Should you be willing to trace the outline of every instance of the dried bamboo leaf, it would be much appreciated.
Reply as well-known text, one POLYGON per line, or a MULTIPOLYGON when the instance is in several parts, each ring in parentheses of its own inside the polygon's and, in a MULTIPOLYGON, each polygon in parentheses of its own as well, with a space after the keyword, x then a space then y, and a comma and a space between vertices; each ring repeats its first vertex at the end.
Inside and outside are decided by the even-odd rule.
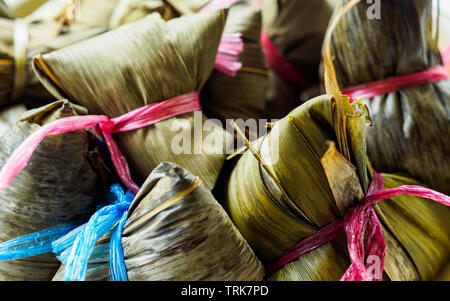
POLYGON ((3 0, 3 1, 10 11, 13 16, 14 14, 14 17, 22 18, 30 14, 47 1, 48 0, 3 0))
POLYGON ((319 82, 318 71, 320 60, 320 51, 325 34, 332 12, 332 8, 326 0, 284 0, 280 1, 272 0, 264 1, 263 14, 263 26, 269 37, 274 44, 289 62, 295 66, 297 70, 307 78, 309 82, 317 84, 319 82))
POLYGON ((1 136, 9 130, 20 118, 21 115, 26 111, 26 107, 23 105, 16 105, 14 106, 8 107, 0 111, 0 136, 1 136))
POLYGON ((0 0, 0 17, 3 18, 13 18, 13 15, 11 11, 8 7, 4 1, 5 0, 0 0))
POLYGON ((105 31, 109 16, 116 0, 84 0, 77 2, 81 6, 73 8, 68 1, 51 0, 47 2, 25 18, 12 20, 0 18, 0 105, 17 102, 25 103, 29 107, 37 107, 45 104, 54 99, 39 82, 35 76, 31 66, 31 57, 38 53, 51 51, 98 34, 105 31), (70 9, 75 9, 75 19, 70 19, 67 15, 70 9), (70 25, 63 25, 70 22, 70 25), (18 53, 14 52, 18 49, 18 53))
POLYGON ((19 43, 14 36, 14 32, 18 27, 17 20, 0 18, 0 105, 16 102, 26 103, 28 107, 35 107, 46 104, 54 98, 40 83, 34 75, 31 65, 31 59, 35 54, 50 52, 89 38, 121 25, 138 20, 154 12, 159 12, 166 19, 175 17, 169 6, 161 1, 155 0, 138 1, 132 0, 81 0, 77 1, 55 0, 49 0, 26 17, 18 20, 25 25, 19 36, 26 37, 28 32, 28 39, 18 47, 25 51, 20 56, 14 55, 14 49, 19 43), (26 66, 19 68, 15 64, 21 60, 26 61, 26 66), (23 86, 16 87, 19 82, 23 86), (20 71, 23 75, 17 75, 20 71))
MULTIPOLYGON (((3 242, 27 234, 55 226, 65 222, 74 221, 86 218, 92 214, 98 201, 102 199, 104 193, 98 164, 99 156, 96 149, 96 144, 91 135, 84 130, 68 134, 48 137, 44 139, 33 155, 28 165, 13 181, 8 188, 0 192, 0 200, 2 204, 0 211, 0 241, 3 242)), ((58 101, 47 106, 25 113, 20 121, 4 135, 0 137, 0 166, 4 165, 6 161, 19 144, 32 133, 43 125, 60 118, 77 115, 75 109, 66 101, 58 101)), ((0 280, 50 280, 58 268, 59 263, 51 253, 21 260, 0 262, 0 280)))
MULTIPOLYGON (((288 264, 273 275, 269 277, 269 281, 338 281, 349 265, 348 259, 342 256, 342 252, 345 248, 344 244, 337 245, 336 242, 331 242, 302 256, 300 260, 295 261, 288 264)), ((338 238, 344 242, 344 236, 338 238)))
MULTIPOLYGON (((200 90, 204 86, 212 71, 226 16, 226 10, 219 10, 178 18, 165 22, 156 14, 77 44, 37 57, 34 65, 37 75, 44 85, 57 97, 65 97, 88 108, 91 113, 116 117, 148 104, 162 101, 186 93, 200 90), (100 51, 103 56, 97 56, 100 51)), ((226 138, 226 132, 216 125, 210 129, 202 128, 206 117, 195 112, 177 116, 142 129, 117 135, 118 143, 138 181, 143 180, 161 162, 172 161, 199 175, 209 188, 213 187, 224 160, 224 153, 207 155, 203 143, 210 133, 226 138), (183 120, 188 137, 193 142, 190 146, 191 153, 174 154, 171 144, 179 133, 178 131, 183 120), (197 113, 200 119, 194 125, 194 117, 197 113), (203 135, 199 139, 195 138, 199 131, 203 135)))
POLYGON ((168 3, 181 15, 191 14, 197 12, 212 0, 166 0, 164 1, 168 3))
MULTIPOLYGON (((3 2, 0 2, 0 17, 8 18, 12 20, 0 19, 0 105, 17 102, 23 102, 29 107, 37 107, 48 103, 53 97, 39 82, 34 75, 30 62, 32 57, 36 54, 50 52, 89 38, 119 26, 139 20, 152 13, 159 13, 166 20, 174 18, 178 15, 169 4, 159 0, 81 0, 77 1, 55 0, 49 0, 24 18, 20 19, 25 23, 29 38, 28 42, 23 44, 26 48, 26 66, 21 76, 15 77, 18 72, 15 62, 18 58, 14 56, 14 31, 17 27, 6 5, 2 6, 3 2), (15 88, 16 81, 22 83, 23 87, 15 88)), ((185 3, 197 11, 203 4, 185 3)), ((20 34, 24 36, 25 32, 20 34)))
MULTIPOLYGON (((263 279, 264 270, 262 265, 212 194, 198 178, 174 164, 166 162, 161 164, 151 173, 131 205, 122 240, 126 268, 129 280, 148 281, 170 280, 207 281, 254 281, 263 279)), ((87 280, 108 280, 108 270, 108 237, 98 243, 96 255, 90 255, 94 265, 88 265, 87 280)), ((62 269, 53 280, 61 280, 62 269)))
MULTIPOLYGON (((382 225, 382 229, 386 242, 386 255, 384 269, 385 273, 389 276, 390 281, 419 281, 420 279, 417 269, 406 251, 394 236, 390 232, 386 227, 382 225)), ((376 214, 380 215, 380 211, 376 214)))
POLYGON ((127 24, 139 20, 152 13, 159 13, 165 21, 177 17, 178 15, 174 9, 166 1, 156 0, 118 0, 108 22, 108 27, 112 29, 116 28, 122 25, 127 24))
MULTIPOLYGON (((301 74, 310 85, 315 86, 319 84, 319 66, 321 57, 320 54, 322 43, 332 11, 330 4, 325 0, 285 0, 281 1, 271 0, 265 0, 263 3, 263 28, 272 43, 289 63, 293 66, 298 73, 301 74)), ((302 98, 301 94, 308 91, 303 87, 296 87, 289 83, 273 70, 272 72, 268 95, 269 110, 274 118, 282 118, 302 102, 302 98)), ((308 100, 318 95, 310 91, 308 100)))
POLYGON ((227 119, 244 119, 242 120, 254 119, 258 120, 266 117, 268 114, 266 107, 266 93, 268 82, 268 70, 265 57, 260 43, 261 23, 261 8, 251 3, 251 1, 240 1, 230 8, 224 31, 226 33, 241 33, 244 44, 244 51, 239 55, 239 59, 243 65, 241 69, 237 73, 236 77, 231 77, 218 71, 213 72, 208 82, 202 91, 202 104, 205 113, 208 117, 220 119, 224 124, 227 119))
POLYGON ((331 145, 328 150, 321 159, 322 165, 327 178, 339 211, 342 216, 346 213, 348 209, 355 205, 352 199, 362 199, 364 195, 356 173, 356 168, 351 164, 338 152, 333 143, 330 143, 331 145))

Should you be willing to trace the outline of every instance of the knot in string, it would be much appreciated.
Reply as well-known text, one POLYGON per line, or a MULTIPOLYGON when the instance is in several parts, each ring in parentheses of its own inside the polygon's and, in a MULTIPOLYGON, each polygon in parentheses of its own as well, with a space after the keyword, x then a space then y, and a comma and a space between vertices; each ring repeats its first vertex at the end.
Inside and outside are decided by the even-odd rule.
POLYGON ((342 277, 340 281, 378 281, 382 280, 382 275, 386 253, 386 244, 381 224, 372 205, 382 200, 404 194, 430 199, 446 206, 450 206, 450 197, 439 192, 423 187, 412 185, 405 185, 390 189, 384 190, 384 182, 381 175, 374 171, 374 175, 370 186, 366 195, 357 206, 350 208, 343 217, 327 225, 312 235, 302 240, 284 253, 269 268, 268 273, 272 274, 287 264, 297 259, 301 256, 329 242, 345 231, 347 240, 349 256, 351 262, 350 266, 342 277))
POLYGON ((115 126, 115 124, 112 120, 108 118, 107 120, 100 123, 99 122, 99 126, 98 126, 103 134, 104 135, 109 135, 113 134, 115 126))
POLYGON ((14 152, 0 171, 0 190, 6 189, 17 174, 21 172, 27 165, 34 152, 44 138, 48 136, 68 133, 89 128, 93 128, 97 135, 103 137, 110 153, 111 159, 118 175, 124 185, 134 194, 138 193, 139 188, 132 179, 126 158, 122 154, 112 135, 116 133, 131 131, 152 125, 158 122, 178 115, 201 110, 200 99, 200 94, 198 91, 180 95, 158 103, 154 103, 134 110, 121 116, 111 119, 107 116, 103 115, 93 115, 75 116, 58 119, 41 127, 27 138, 22 143, 14 152))

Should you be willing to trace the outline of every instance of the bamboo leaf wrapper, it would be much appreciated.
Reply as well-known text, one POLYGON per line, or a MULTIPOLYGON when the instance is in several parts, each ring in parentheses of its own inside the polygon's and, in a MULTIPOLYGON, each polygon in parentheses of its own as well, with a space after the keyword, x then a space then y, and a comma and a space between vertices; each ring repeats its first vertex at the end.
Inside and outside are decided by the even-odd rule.
POLYGON ((127 23, 141 19, 154 12, 158 12, 166 19, 175 18, 175 14, 170 7, 162 1, 153 0, 145 1, 123 0, 88 0, 70 1, 50 0, 25 17, 15 19, 4 16, 0 17, 0 105, 18 102, 25 102, 28 107, 36 107, 46 104, 54 98, 40 83, 34 74, 31 65, 31 59, 34 55, 51 51, 76 43, 127 23), (17 48, 22 52, 16 53, 17 48))
MULTIPOLYGON (((80 43, 35 58, 34 65, 37 75, 44 85, 57 97, 65 96, 72 101, 87 107, 92 114, 104 114, 112 118, 148 104, 161 101, 187 93, 200 90, 208 79, 212 71, 227 12, 223 9, 189 16, 177 18, 164 22, 157 13, 142 20, 125 25, 117 29, 80 43), (97 56, 98 51, 102 53, 101 57, 97 56)), ((192 144, 191 153, 174 154, 170 144, 178 133, 175 129, 180 120, 188 120, 190 137, 194 137, 194 112, 159 122, 155 125, 131 132, 117 135, 119 145, 137 179, 142 181, 160 162, 173 161, 199 175, 208 187, 213 187, 224 160, 224 154, 205 155, 203 148, 203 139, 195 139, 192 144), (194 155, 196 149, 202 150, 194 155)), ((201 130, 204 140, 211 131, 225 138, 226 133, 216 125, 211 129, 201 130)), ((201 127, 206 119, 201 116, 201 127)), ((198 132, 199 126, 195 125, 198 132)))
POLYGON ((244 120, 265 118, 268 113, 266 105, 266 94, 268 82, 268 69, 263 51, 260 42, 260 36, 262 24, 261 8, 251 3, 251 1, 240 1, 230 7, 228 16, 223 33, 230 34, 241 33, 244 44, 244 51, 238 56, 242 66, 234 78, 215 70, 202 91, 202 104, 206 115, 211 118, 219 118, 223 123, 228 119, 236 119, 240 118, 244 120))
MULTIPOLYGON (((308 101, 293 111, 273 127, 272 132, 258 141, 257 148, 265 162, 269 162, 270 175, 263 169, 261 163, 248 151, 240 158, 228 181, 227 207, 234 222, 264 263, 268 265, 296 243, 340 217, 342 205, 351 206, 361 200, 361 191, 365 194, 372 175, 370 161, 366 159, 366 130, 367 110, 360 102, 350 105, 348 98, 341 95, 332 63, 331 48, 325 47, 325 81, 327 92, 333 94, 321 96, 308 101), (343 160, 354 166, 358 181, 337 172, 330 172, 329 167, 338 168, 343 160), (333 159, 330 165, 326 166, 327 142, 335 141, 341 155, 339 160, 333 159), (359 185, 361 189, 341 189, 335 184, 340 182, 355 188, 359 185)), ((378 202, 374 207, 381 220, 383 232, 388 246, 384 280, 432 280, 446 264, 449 258, 449 209, 419 197, 400 196, 378 202)), ((339 237, 329 243, 306 254, 286 265, 269 278, 273 280, 339 280, 348 266, 348 255, 343 237, 339 237)), ((416 181, 398 174, 383 174, 386 189, 406 184, 418 185, 416 181)), ((340 18, 352 6, 348 6, 331 22, 326 43, 340 18)))
POLYGON ((272 118, 282 118, 286 115, 303 101, 318 95, 317 86, 319 82, 319 76, 320 52, 323 40, 332 11, 330 4, 324 0, 285 0, 281 1, 271 0, 264 0, 262 12, 263 20, 263 31, 268 41, 275 49, 271 50, 265 47, 271 70, 269 81, 269 90, 267 94, 267 99, 272 118))
POLYGON ((47 104, 54 99, 48 91, 42 86, 34 75, 31 65, 31 57, 38 53, 46 52, 63 47, 103 32, 107 29, 107 22, 115 0, 84 0, 79 2, 77 7, 70 6, 70 1, 49 1, 26 17, 13 19, 0 18, 0 105, 21 102, 32 108, 47 104), (67 16, 70 9, 75 9, 77 14, 75 21, 67 16))
MULTIPOLYGON (((96 142, 92 140, 92 136, 85 130, 64 135, 48 137, 42 143, 34 154, 28 166, 11 184, 8 188, 0 192, 0 199, 2 203, 0 214, 0 241, 3 242, 13 238, 67 222, 79 220, 87 217, 94 211, 97 202, 104 193, 102 182, 100 158, 96 148, 96 142)), ((72 116, 77 114, 74 108, 66 101, 59 101, 44 107, 26 112, 18 123, 7 133, 0 137, 0 166, 4 165, 9 156, 19 144, 39 127, 56 119, 72 116)), ((21 260, 0 262, 0 279, 5 280, 50 280, 58 269, 59 265, 55 257, 51 253, 21 260)))
POLYGON ((11 127, 15 125, 16 123, 20 118, 22 114, 26 111, 26 107, 23 105, 14 105, 16 106, 7 107, 0 111, 0 136, 1 136, 8 131, 11 127))
MULTIPOLYGON (((374 125, 368 128, 367 144, 369 157, 375 169, 387 172, 404 173, 447 195, 450 191, 450 144, 449 140, 450 132, 449 112, 450 102, 450 79, 411 87, 398 89, 390 93, 376 96, 370 99, 363 100, 370 110, 374 125)), ((432 1, 399 1, 392 0, 383 2, 380 13, 382 20, 366 18, 367 4, 360 3, 340 21, 333 36, 333 49, 337 74, 341 88, 347 88, 425 70, 430 67, 442 64, 437 42, 437 36, 432 35, 434 23, 432 16, 432 1)))
MULTIPOLYGON (((173 163, 166 162, 160 164, 150 175, 135 198, 129 210, 122 240, 126 268, 129 280, 152 281, 166 280, 211 281, 238 281, 242 280, 251 281, 262 280, 264 273, 263 267, 239 232, 231 222, 223 209, 205 186, 198 178, 173 163)), ((87 280, 108 280, 108 256, 109 234, 100 239, 90 259, 87 274, 87 280)), ((53 280, 61 280, 63 266, 53 280)))

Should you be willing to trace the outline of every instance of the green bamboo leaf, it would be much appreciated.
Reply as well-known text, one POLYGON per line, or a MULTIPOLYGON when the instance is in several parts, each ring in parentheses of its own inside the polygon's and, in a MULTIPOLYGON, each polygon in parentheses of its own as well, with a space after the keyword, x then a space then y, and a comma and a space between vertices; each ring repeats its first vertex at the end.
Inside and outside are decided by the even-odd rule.
MULTIPOLYGON (((331 49, 326 47, 325 67, 329 73, 326 82, 327 90, 336 95, 321 96, 306 102, 272 127, 272 132, 258 140, 256 145, 262 159, 248 151, 239 159, 229 178, 226 204, 231 217, 244 236, 264 263, 268 265, 296 243, 325 225, 335 220, 343 213, 342 209, 358 202, 366 190, 372 174, 371 163, 366 157, 366 135, 370 141, 370 131, 366 132, 366 124, 370 119, 367 108, 360 102, 350 105, 347 98, 340 95, 339 83, 335 80, 331 49), (334 151, 337 157, 332 160, 328 159, 327 140, 337 144, 342 155, 334 151), (270 162, 271 173, 267 174, 261 165, 265 162, 270 162), (355 168, 353 174, 351 166, 355 168)), ((401 196, 383 201, 374 206, 380 219, 388 248, 384 280, 433 280, 447 263, 450 255, 448 234, 450 209, 431 201, 411 196, 401 196)), ((348 258, 345 241, 342 236, 329 243, 312 251, 287 265, 271 276, 269 280, 339 280, 348 266, 348 258)), ((399 174, 383 174, 386 189, 404 185, 422 185, 417 181, 399 174)), ((331 34, 340 18, 338 14, 328 31, 328 39, 331 34)), ((355 13, 350 7, 358 2, 351 0, 342 12, 350 9, 350 14, 355 13)), ((400 12, 399 8, 390 7, 389 12, 396 11, 397 16, 409 15, 400 12)), ((416 28, 419 24, 400 22, 402 26, 416 28)), ((397 142, 392 140, 388 148, 396 150, 397 142)), ((354 10, 362 15, 363 8, 362 4, 354 10)), ((346 16, 348 24, 356 18, 346 16)), ((350 42, 341 45, 355 48, 350 42)), ((365 28, 354 26, 349 31, 365 28)), ((382 51, 377 54, 383 58, 386 54, 382 51)), ((404 2, 409 8, 414 4, 404 2)), ((393 16, 390 21, 397 22, 393 16)), ((341 80, 346 76, 336 77, 341 80)), ((401 4, 394 2, 393 6, 401 4)), ((377 67, 382 66, 379 61, 377 67)), ((351 60, 345 62, 352 64, 351 60)))

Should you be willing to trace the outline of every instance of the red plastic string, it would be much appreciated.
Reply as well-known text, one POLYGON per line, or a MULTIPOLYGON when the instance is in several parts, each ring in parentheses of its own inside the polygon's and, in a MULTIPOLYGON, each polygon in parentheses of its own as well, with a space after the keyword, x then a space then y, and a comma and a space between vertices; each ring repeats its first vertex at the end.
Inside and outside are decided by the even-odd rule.
POLYGON ((442 66, 433 66, 426 70, 401 76, 389 78, 349 88, 342 90, 342 94, 350 96, 351 102, 363 97, 372 98, 378 95, 385 94, 406 88, 448 79, 450 76, 448 71, 442 66))
POLYGON ((377 202, 385 199, 403 194, 412 195, 436 201, 446 206, 450 206, 450 197, 439 192, 423 187, 411 185, 407 185, 401 186, 391 189, 384 190, 384 184, 381 175, 374 171, 374 177, 367 194, 358 206, 349 209, 343 218, 337 220, 324 227, 314 234, 303 240, 287 251, 276 261, 269 268, 268 273, 272 274, 285 265, 297 259, 301 256, 329 242, 345 231, 346 234, 349 254, 351 262, 350 266, 342 277, 340 281, 381 281, 382 275, 386 253, 386 243, 382 231, 381 224, 375 212, 371 205, 377 202), (366 243, 364 243, 364 238, 366 233, 368 233, 366 243), (373 264, 377 264, 374 268, 373 264))
POLYGON ((308 88, 310 85, 303 75, 299 73, 295 67, 288 61, 276 47, 272 42, 265 31, 262 31, 260 36, 261 44, 263 48, 269 65, 271 69, 275 71, 284 81, 292 85, 301 89, 308 88))
POLYGON ((130 131, 148 126, 169 118, 201 109, 199 96, 199 92, 194 92, 182 95, 158 103, 152 104, 139 108, 119 117, 111 119, 104 115, 94 115, 76 116, 59 119, 43 126, 27 138, 21 144, 14 152, 0 171, 0 190, 6 189, 17 174, 21 172, 27 165, 32 155, 40 143, 46 136, 63 134, 98 126, 95 130, 97 134, 103 136, 110 153, 112 161, 120 178, 126 187, 136 195, 139 189, 132 179, 127 162, 113 138, 112 134, 130 131))

